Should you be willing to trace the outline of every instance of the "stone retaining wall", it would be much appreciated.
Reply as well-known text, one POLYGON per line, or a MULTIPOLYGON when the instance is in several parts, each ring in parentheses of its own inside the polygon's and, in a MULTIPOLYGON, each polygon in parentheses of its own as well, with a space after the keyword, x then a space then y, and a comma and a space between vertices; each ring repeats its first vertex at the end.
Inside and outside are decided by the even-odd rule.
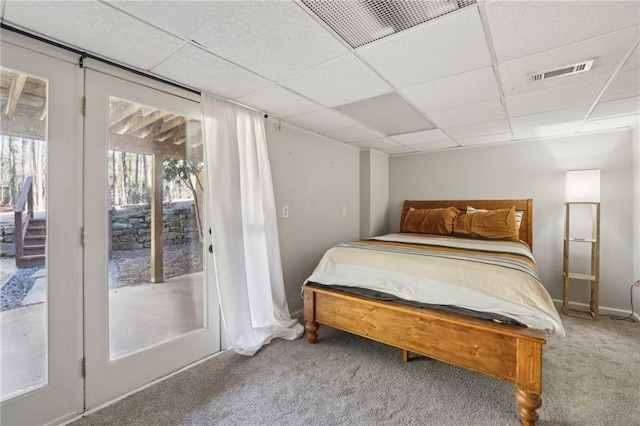
MULTIPOLYGON (((114 208, 112 212, 112 250, 127 250, 143 248, 149 248, 151 244, 151 214, 149 205, 133 205, 114 208)), ((163 245, 181 244, 200 241, 196 218, 192 201, 183 201, 182 202, 166 203, 163 209, 163 245)), ((0 221, 0 244, 6 245, 14 243, 14 233, 13 214, 2 214, 0 221)), ((44 217, 44 213, 36 215, 44 217)))
MULTIPOLYGON (((130 250, 151 247, 151 214, 149 205, 136 205, 134 206, 122 206, 112 211, 112 250, 130 250)), ((163 245, 169 245, 196 242, 200 240, 194 208, 191 201, 164 204, 163 212, 163 245)))
POLYGON ((15 226, 12 224, 0 224, 0 243, 14 243, 15 226))

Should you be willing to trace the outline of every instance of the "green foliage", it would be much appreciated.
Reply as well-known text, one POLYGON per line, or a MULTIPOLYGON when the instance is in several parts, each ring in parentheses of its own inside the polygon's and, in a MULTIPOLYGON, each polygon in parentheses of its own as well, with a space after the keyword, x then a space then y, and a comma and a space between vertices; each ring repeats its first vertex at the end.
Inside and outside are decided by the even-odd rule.
POLYGON ((203 162, 195 162, 182 159, 168 158, 164 160, 163 168, 164 170, 164 181, 175 181, 184 183, 187 187, 193 191, 197 188, 202 188, 199 178, 203 166, 203 162))

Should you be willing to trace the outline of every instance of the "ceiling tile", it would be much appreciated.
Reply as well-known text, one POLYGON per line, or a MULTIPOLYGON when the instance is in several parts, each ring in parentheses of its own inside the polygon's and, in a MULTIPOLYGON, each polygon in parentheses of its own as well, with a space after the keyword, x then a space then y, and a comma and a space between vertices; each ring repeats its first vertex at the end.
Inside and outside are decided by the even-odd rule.
POLYGON ((393 93, 337 107, 336 110, 340 111, 367 125, 369 127, 379 131, 386 135, 391 135, 433 128, 434 126, 422 115, 395 93, 393 93))
POLYGON ((577 83, 506 97, 505 100, 507 110, 510 117, 535 114, 547 111, 561 110, 584 105, 592 105, 601 91, 605 84, 607 77, 602 77, 577 83))
POLYGON ((215 56, 199 48, 187 44, 151 71, 161 76, 218 96, 230 98, 235 98, 269 84, 267 80, 215 56))
POLYGON ((515 60, 499 64, 499 73, 505 96, 517 94, 574 83, 603 76, 608 76, 617 68, 624 56, 635 42, 638 36, 637 30, 633 28, 616 32, 515 60), (577 63, 589 59, 595 59, 590 71, 532 82, 528 80, 528 75, 534 73, 577 63))
POLYGON ((609 118, 640 113, 640 98, 638 96, 598 103, 590 115, 588 119, 593 120, 609 118))
POLYGON ((636 47, 630 56, 627 60, 622 68, 622 71, 627 71, 636 69, 640 68, 640 46, 636 46, 636 47))
POLYGON ((460 145, 465 146, 481 145, 490 144, 510 142, 512 139, 512 135, 509 131, 505 133, 464 138, 456 138, 456 140, 460 145))
POLYGON ((636 96, 640 96, 640 70, 636 69, 631 70, 618 73, 606 90, 600 100, 601 102, 618 99, 636 96))
POLYGON ((338 129, 342 129, 355 126, 359 124, 355 121, 338 112, 328 109, 323 109, 290 117, 286 119, 286 121, 303 128, 319 133, 323 133, 338 129))
POLYGON ((233 62, 250 69, 270 79, 278 80, 345 54, 348 52, 347 48, 297 5, 291 1, 229 1, 219 3, 219 10, 200 31, 194 35, 193 39, 213 52, 233 62))
POLYGON ((234 99, 238 102, 258 109, 279 118, 284 118, 309 112, 320 109, 319 105, 272 83, 271 85, 234 99))
POLYGON ((607 119, 591 121, 587 121, 580 130, 580 132, 586 132, 604 130, 609 130, 630 127, 636 123, 640 119, 640 115, 630 115, 607 119))
POLYGON ((500 97, 496 79, 491 66, 477 70, 402 89, 401 93, 423 111, 426 112, 483 101, 500 97))
POLYGON ((448 148, 453 148, 458 146, 455 142, 451 141, 438 141, 436 142, 432 142, 421 144, 416 145, 412 145, 411 148, 419 152, 438 150, 448 148))
POLYGON ((589 109, 588 105, 570 109, 517 117, 511 119, 514 140, 562 135, 575 133, 582 124, 583 120, 589 109))
POLYGON ((446 109, 430 112, 428 115, 439 127, 444 128, 468 124, 478 123, 505 118, 504 110, 499 99, 488 101, 446 109))
POLYGON ((5 4, 4 22, 29 29, 46 37, 111 60, 141 69, 147 70, 180 47, 184 42, 179 39, 97 1, 12 1, 5 4))
POLYGON ((342 141, 343 142, 350 143, 367 140, 379 139, 383 136, 365 127, 361 126, 354 126, 356 127, 351 127, 332 131, 324 133, 325 136, 342 141))
POLYGON ((640 14, 640 2, 634 1, 495 1, 484 4, 498 62, 502 62, 558 47, 632 26, 638 26, 640 14))
POLYGON ((193 1, 141 1, 105 0, 107 3, 136 17, 159 27, 179 37, 190 39, 195 32, 209 21, 217 12, 219 8, 219 2, 193 1))
POLYGON ((497 120, 473 124, 462 126, 444 128, 445 130, 453 139, 462 138, 506 133, 510 131, 509 124, 506 119, 497 120))
POLYGON ((362 148, 378 149, 379 150, 386 149, 402 147, 400 146, 402 145, 388 138, 381 138, 376 140, 364 141, 357 142, 350 144, 350 145, 362 148))
POLYGON ((411 153, 415 152, 415 150, 410 147, 402 146, 398 147, 397 147, 382 149, 380 149, 380 151, 386 154, 391 155, 395 155, 411 153))
POLYGON ((392 88, 381 78, 359 59, 351 54, 346 55, 280 81, 281 84, 326 106, 332 107, 346 104, 391 92, 392 88))
POLYGON ((442 130, 438 129, 429 130, 397 135, 390 138, 405 145, 411 145, 422 144, 430 142, 451 141, 451 140, 442 130))
POLYGON ((417 27, 372 43, 358 49, 359 54, 397 88, 402 88, 473 70, 491 65, 491 62, 477 7, 473 6, 462 11, 449 14, 417 27))

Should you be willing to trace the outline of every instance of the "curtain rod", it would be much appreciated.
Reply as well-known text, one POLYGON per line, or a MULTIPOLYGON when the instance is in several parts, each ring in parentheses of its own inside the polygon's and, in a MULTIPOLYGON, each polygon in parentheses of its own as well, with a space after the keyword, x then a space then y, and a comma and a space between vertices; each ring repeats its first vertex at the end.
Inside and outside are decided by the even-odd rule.
POLYGON ((200 91, 179 84, 147 73, 112 61, 72 47, 34 34, 24 30, 8 25, 4 22, 0 22, 0 28, 13 32, 38 41, 76 54, 80 56, 78 63, 79 68, 84 68, 84 59, 92 59, 109 65, 135 74, 147 78, 196 94, 201 95, 200 91))
MULTIPOLYGON (((78 66, 84 69, 84 59, 92 59, 109 65, 161 83, 169 85, 198 95, 202 95, 202 92, 162 78, 112 61, 69 46, 40 36, 18 28, 8 25, 4 22, 0 22, 0 27, 7 30, 38 41, 79 55, 78 66)), ((269 115, 264 112, 264 118, 268 119, 269 115)), ((242 105, 246 108, 256 109, 242 105)), ((226 99, 218 98, 227 101, 226 99)))

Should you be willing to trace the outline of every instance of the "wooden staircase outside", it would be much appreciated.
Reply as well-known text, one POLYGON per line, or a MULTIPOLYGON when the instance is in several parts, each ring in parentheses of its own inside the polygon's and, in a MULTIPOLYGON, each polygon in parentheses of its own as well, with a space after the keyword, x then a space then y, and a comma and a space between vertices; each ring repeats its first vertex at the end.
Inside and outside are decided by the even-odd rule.
POLYGON ((16 267, 23 268, 41 266, 45 266, 46 232, 46 220, 34 218, 33 200, 32 177, 26 177, 23 188, 14 208, 15 235, 16 253, 16 267))
POLYGON ((19 260, 16 256, 16 263, 18 267, 24 267, 45 266, 46 232, 46 219, 30 219, 24 240, 23 249, 23 254, 19 260))

